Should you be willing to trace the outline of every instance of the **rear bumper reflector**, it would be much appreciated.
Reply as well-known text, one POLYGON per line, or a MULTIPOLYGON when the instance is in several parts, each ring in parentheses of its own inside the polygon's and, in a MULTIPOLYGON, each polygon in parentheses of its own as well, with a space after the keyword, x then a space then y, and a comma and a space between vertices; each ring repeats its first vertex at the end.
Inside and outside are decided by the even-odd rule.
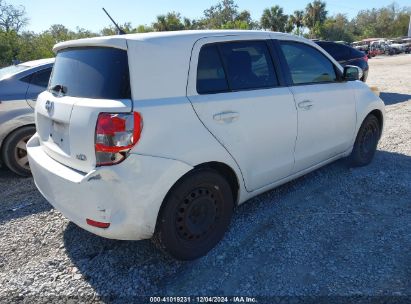
POLYGON ((87 224, 91 226, 93 226, 99 228, 108 228, 110 225, 110 223, 107 223, 95 221, 90 219, 86 219, 87 224))

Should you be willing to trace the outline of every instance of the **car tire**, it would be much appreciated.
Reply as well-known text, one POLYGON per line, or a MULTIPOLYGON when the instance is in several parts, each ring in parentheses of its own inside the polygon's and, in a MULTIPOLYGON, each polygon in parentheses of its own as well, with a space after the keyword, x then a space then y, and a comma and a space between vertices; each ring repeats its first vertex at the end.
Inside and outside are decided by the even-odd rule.
POLYGON ((33 136, 36 131, 35 126, 25 126, 16 130, 9 134, 3 143, 2 150, 2 158, 4 163, 10 170, 19 175, 26 177, 31 175, 30 166, 29 168, 28 159, 26 145, 27 141, 33 136))
POLYGON ((156 230, 153 239, 154 243, 162 250, 179 260, 192 260, 201 257, 211 250, 223 237, 230 223, 233 212, 234 206, 233 194, 230 186, 226 179, 215 170, 206 168, 207 169, 196 169, 189 173, 171 189, 162 205, 157 222, 156 230))
POLYGON ((379 121, 375 115, 371 114, 366 117, 361 126, 358 132, 354 145, 353 150, 350 156, 350 165, 354 167, 364 166, 369 164, 372 160, 374 156, 380 136, 381 132, 379 121))

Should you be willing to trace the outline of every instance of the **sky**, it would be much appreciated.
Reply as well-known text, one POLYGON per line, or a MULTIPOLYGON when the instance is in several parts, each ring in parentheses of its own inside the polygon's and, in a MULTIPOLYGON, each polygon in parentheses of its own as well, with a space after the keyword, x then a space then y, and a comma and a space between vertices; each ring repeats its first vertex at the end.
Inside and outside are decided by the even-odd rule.
MULTIPOLYGON (((192 19, 197 19, 201 17, 204 10, 217 3, 219 0, 205 0, 199 1, 189 0, 72 0, 5 0, 10 4, 24 6, 30 20, 25 30, 41 32, 47 29, 53 24, 62 24, 73 31, 78 27, 97 32, 111 23, 102 10, 104 6, 117 23, 131 22, 134 27, 141 24, 150 25, 155 19, 157 15, 164 14, 170 11, 180 12, 182 16, 192 19)), ((265 8, 278 4, 283 7, 286 14, 290 14, 299 9, 303 9, 311 1, 305 0, 282 1, 262 0, 235 0, 240 10, 249 10, 253 19, 258 20, 265 8)), ((346 14, 348 18, 355 17, 360 10, 383 7, 391 4, 393 0, 375 0, 371 1, 351 0, 326 0, 328 13, 332 15, 339 13, 346 14)), ((410 0, 397 0, 396 3, 401 7, 411 5, 410 0)))

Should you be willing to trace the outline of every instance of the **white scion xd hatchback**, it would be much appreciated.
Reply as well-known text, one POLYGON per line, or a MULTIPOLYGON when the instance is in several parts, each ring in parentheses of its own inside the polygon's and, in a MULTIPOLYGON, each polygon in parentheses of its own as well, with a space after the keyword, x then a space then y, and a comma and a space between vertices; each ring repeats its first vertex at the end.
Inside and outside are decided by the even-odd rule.
POLYGON ((193 259, 205 254, 221 239, 228 226, 235 206, 256 195, 304 174, 339 158, 349 156, 353 165, 366 165, 372 160, 382 129, 385 104, 359 79, 361 71, 355 67, 342 68, 329 54, 309 40, 285 34, 259 31, 183 31, 102 37, 58 43, 54 49, 57 54, 48 89, 39 96, 36 107, 36 133, 27 144, 31 169, 37 186, 46 199, 69 219, 81 227, 103 237, 126 240, 136 240, 154 237, 158 245, 178 259, 193 259))

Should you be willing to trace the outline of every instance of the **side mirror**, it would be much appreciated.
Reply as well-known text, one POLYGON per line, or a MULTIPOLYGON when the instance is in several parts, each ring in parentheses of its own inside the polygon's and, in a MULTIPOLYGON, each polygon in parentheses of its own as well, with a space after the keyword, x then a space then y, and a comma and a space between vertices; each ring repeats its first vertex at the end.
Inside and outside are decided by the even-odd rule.
POLYGON ((356 66, 348 65, 344 67, 343 78, 344 80, 348 81, 359 80, 362 78, 363 74, 363 73, 362 69, 356 66))

